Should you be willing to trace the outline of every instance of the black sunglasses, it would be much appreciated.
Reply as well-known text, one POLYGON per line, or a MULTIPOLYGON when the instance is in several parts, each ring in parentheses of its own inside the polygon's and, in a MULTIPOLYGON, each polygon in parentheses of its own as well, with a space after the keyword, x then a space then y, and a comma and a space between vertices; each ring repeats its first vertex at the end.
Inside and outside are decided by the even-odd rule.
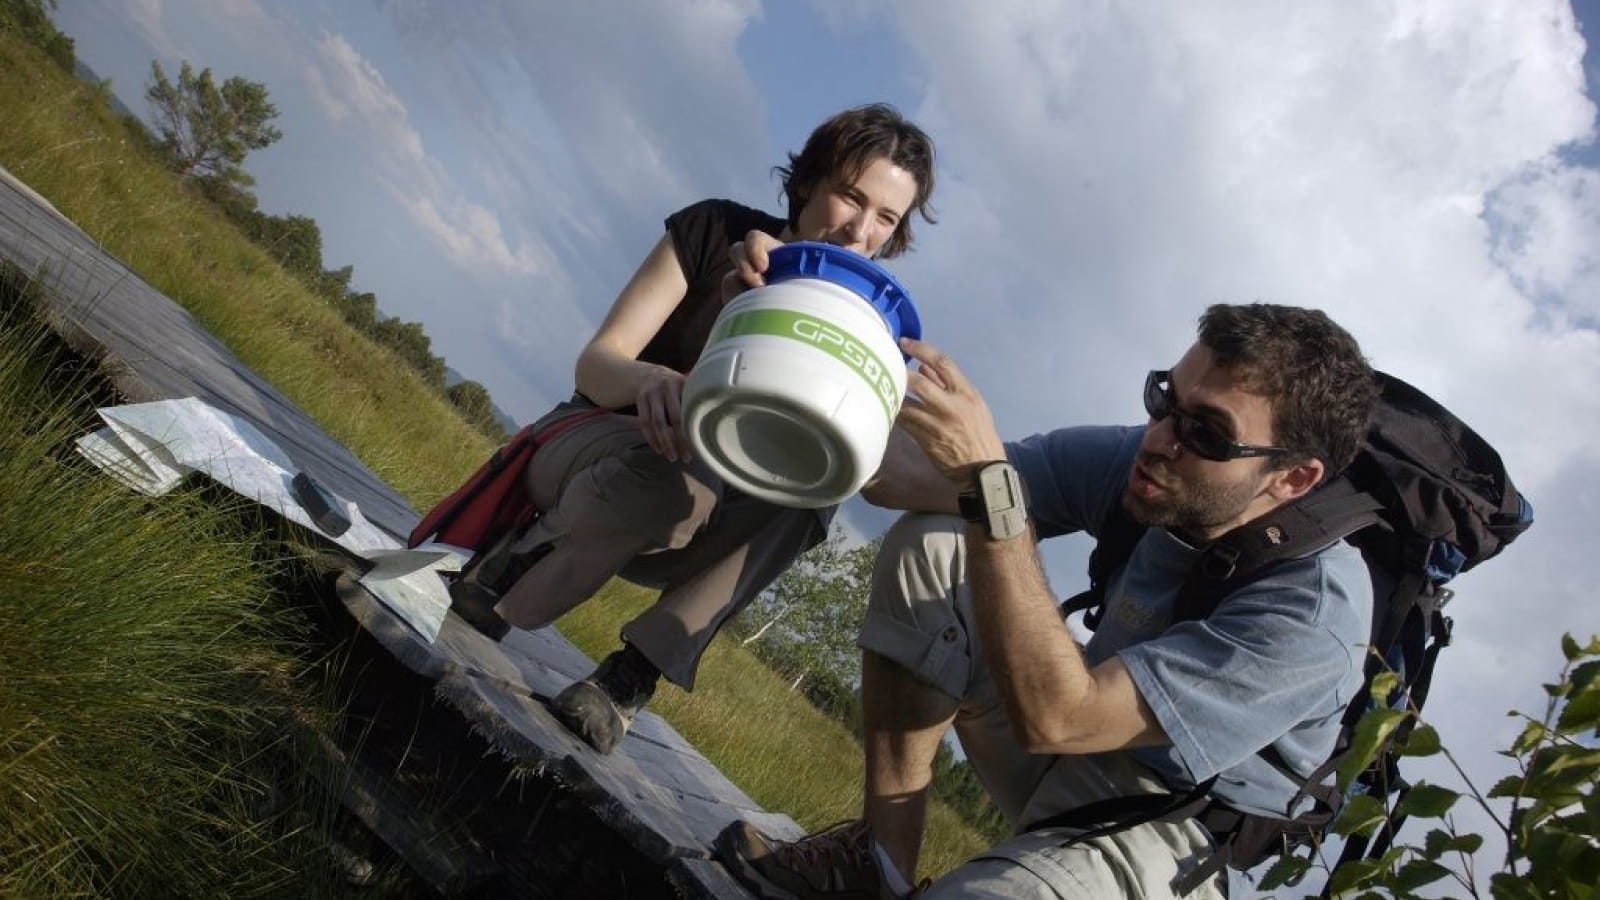
POLYGON ((1174 433, 1179 444, 1201 458, 1221 462, 1239 458, 1276 456, 1290 453, 1289 448, 1241 444, 1232 440, 1209 421, 1185 413, 1178 408, 1173 394, 1170 370, 1152 370, 1147 377, 1144 389, 1144 404, 1151 421, 1159 421, 1171 416, 1174 421, 1174 433))

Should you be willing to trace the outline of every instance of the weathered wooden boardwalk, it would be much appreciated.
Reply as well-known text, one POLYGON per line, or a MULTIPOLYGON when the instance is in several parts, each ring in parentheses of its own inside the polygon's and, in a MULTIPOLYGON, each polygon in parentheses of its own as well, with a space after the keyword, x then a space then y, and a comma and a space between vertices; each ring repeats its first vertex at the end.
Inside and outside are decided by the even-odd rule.
MULTIPOLYGON (((565 806, 583 809, 585 822, 609 832, 605 840, 631 849, 663 875, 658 889, 635 885, 634 896, 678 894, 693 897, 738 897, 746 894, 711 857, 710 842, 734 818, 747 818, 777 836, 801 833, 790 818, 763 811, 662 720, 646 711, 615 753, 603 758, 575 739, 547 713, 543 702, 594 666, 553 628, 513 634, 495 644, 450 615, 436 640, 427 641, 348 574, 338 578, 336 594, 350 616, 388 655, 387 663, 415 676, 387 681, 393 691, 417 690, 422 705, 441 701, 458 716, 462 743, 471 736, 507 759, 490 793, 540 793, 515 784, 523 776, 539 780, 565 806)), ((107 358, 114 387, 131 401, 194 397, 252 423, 278 443, 297 465, 340 495, 356 502, 367 520, 399 538, 408 533, 419 517, 403 499, 271 385, 250 370, 190 316, 0 168, 0 257, 43 279, 54 325, 73 346, 107 358)), ((501 865, 537 875, 540 866, 517 860, 485 836, 468 834, 455 843, 481 852, 447 853, 430 802, 379 762, 357 760, 346 748, 329 746, 329 753, 355 765, 344 795, 347 807, 442 892, 481 891, 501 865)), ((497 816, 538 815, 547 801, 534 810, 526 803, 501 804, 497 816)), ((462 786, 433 784, 432 790, 468 794, 462 786)), ((540 847, 521 847, 520 854, 537 858, 540 847)), ((547 894, 533 883, 517 894, 547 894)), ((554 834, 550 825, 523 834, 554 834)), ((496 827, 515 833, 515 823, 498 822, 496 827)))

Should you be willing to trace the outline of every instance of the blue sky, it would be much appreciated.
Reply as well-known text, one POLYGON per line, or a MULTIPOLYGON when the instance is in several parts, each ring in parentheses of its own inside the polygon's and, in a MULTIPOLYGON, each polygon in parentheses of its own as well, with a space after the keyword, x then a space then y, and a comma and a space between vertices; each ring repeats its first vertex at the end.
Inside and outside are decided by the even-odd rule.
MULTIPOLYGON (((1600 23, 1595 4, 1545 0, 1038 4, 944 0, 844 4, 718 0, 675 3, 396 0, 70 0, 56 14, 82 55, 138 111, 152 58, 174 71, 181 60, 266 83, 279 109, 283 141, 248 160, 266 211, 311 215, 323 228, 326 266, 349 265, 386 312, 423 323, 445 359, 524 421, 570 391, 574 355, 674 209, 710 195, 780 210, 772 168, 827 114, 864 101, 888 100, 921 122, 939 142, 938 226, 921 228, 918 250, 892 265, 918 302, 927 338, 951 352, 983 388, 1008 436, 1087 421, 1138 421, 1142 373, 1178 358, 1205 303, 1262 300, 1322 307, 1353 331, 1374 361, 1450 405, 1500 449, 1541 522, 1502 559, 1459 580, 1458 635, 1429 708, 1460 744, 1504 746, 1515 725, 1501 711, 1535 705, 1561 631, 1599 631, 1589 561, 1600 495, 1600 174, 1595 141, 1594 64, 1578 20, 1600 23)), ((1085 544, 1065 541, 1046 554, 1059 594, 1076 592, 1085 544)), ((886 519, 855 501, 845 516, 861 533, 881 528, 886 519)), ((1487 748, 1470 764, 1498 772, 1487 748)))

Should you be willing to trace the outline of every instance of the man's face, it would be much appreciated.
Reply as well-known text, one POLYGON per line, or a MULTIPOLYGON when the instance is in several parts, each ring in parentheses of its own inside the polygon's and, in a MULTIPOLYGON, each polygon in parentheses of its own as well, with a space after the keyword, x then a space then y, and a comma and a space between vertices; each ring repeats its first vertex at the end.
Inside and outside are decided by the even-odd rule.
MULTIPOLYGON (((1202 458, 1177 440, 1177 416, 1168 415, 1148 425, 1123 496, 1123 505, 1140 524, 1164 527, 1195 543, 1203 543, 1277 506, 1280 500, 1268 493, 1284 473, 1269 469, 1271 459, 1255 457, 1216 461, 1202 458)), ((1228 370, 1215 366, 1210 349, 1196 343, 1171 371, 1171 403, 1184 418, 1196 419, 1238 444, 1273 445, 1271 403, 1263 396, 1243 390, 1228 370)))

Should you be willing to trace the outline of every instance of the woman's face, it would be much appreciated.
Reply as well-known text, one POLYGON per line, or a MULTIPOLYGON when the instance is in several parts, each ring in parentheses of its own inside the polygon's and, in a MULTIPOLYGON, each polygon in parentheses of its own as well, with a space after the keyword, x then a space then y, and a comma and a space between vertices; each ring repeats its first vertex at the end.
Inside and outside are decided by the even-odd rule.
POLYGON ((869 162, 851 182, 836 176, 828 176, 816 185, 800 211, 791 239, 826 242, 872 257, 891 236, 914 202, 918 187, 916 179, 910 172, 895 165, 886 157, 878 157, 869 162))

